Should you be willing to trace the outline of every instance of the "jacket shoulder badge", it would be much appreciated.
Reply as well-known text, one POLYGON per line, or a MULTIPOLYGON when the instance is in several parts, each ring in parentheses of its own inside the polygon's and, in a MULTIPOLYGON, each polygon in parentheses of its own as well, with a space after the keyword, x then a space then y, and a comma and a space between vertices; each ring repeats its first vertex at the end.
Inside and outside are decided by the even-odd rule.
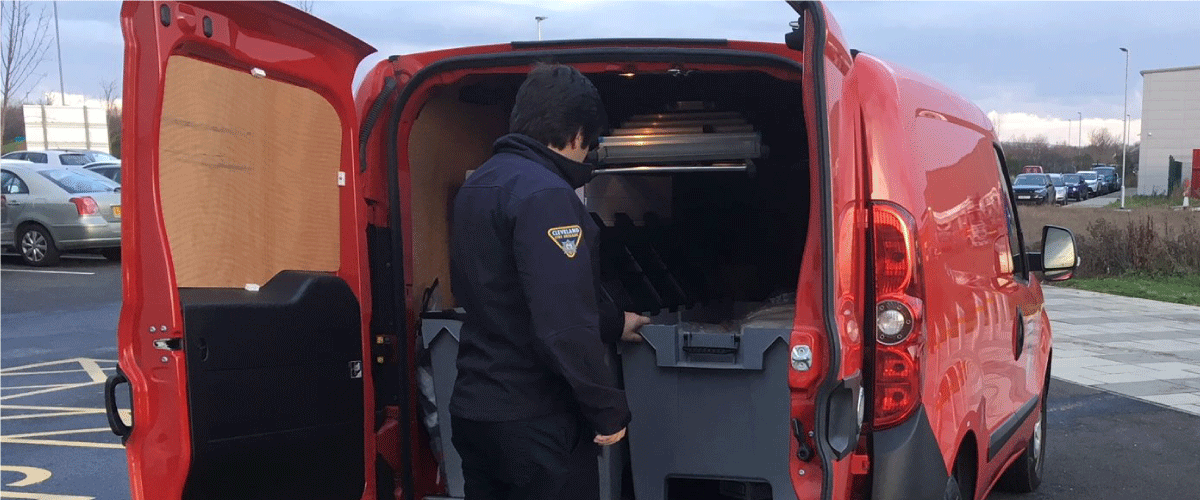
POLYGON ((579 245, 581 242, 583 233, 580 225, 571 225, 551 228, 546 232, 550 238, 564 253, 569 258, 575 258, 579 245))

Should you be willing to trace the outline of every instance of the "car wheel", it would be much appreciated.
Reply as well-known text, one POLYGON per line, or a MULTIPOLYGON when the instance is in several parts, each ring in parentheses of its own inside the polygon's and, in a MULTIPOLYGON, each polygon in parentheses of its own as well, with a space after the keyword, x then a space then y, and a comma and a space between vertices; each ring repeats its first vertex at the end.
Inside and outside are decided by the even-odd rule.
POLYGON ((1047 436, 1046 420, 1047 414, 1046 388, 1044 389, 1039 406, 1038 419, 1025 451, 1005 472, 997 485, 1004 490, 1017 493, 1027 493, 1035 491, 1041 484, 1043 477, 1047 436))
POLYGON ((100 250, 100 254, 106 259, 110 261, 119 262, 121 259, 121 250, 118 246, 117 248, 105 248, 100 250))
POLYGON ((48 266, 56 264, 59 260, 59 252, 52 238, 47 230, 40 225, 32 224, 24 228, 17 239, 18 250, 24 263, 31 266, 48 266))
POLYGON ((975 473, 973 461, 960 453, 953 466, 950 477, 947 482, 946 490, 944 494, 944 499, 967 500, 973 500, 975 491, 975 473))

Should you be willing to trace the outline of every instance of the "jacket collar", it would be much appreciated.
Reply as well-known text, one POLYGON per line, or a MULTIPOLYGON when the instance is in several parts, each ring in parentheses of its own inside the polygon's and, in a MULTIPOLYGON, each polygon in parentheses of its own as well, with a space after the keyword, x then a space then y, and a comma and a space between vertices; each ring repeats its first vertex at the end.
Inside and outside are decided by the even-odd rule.
POLYGON ((590 181, 594 174, 594 166, 571 160, 552 150, 544 144, 528 136, 522 134, 512 133, 501 137, 494 143, 493 148, 494 153, 509 153, 524 157, 542 165, 562 178, 575 190, 590 181))

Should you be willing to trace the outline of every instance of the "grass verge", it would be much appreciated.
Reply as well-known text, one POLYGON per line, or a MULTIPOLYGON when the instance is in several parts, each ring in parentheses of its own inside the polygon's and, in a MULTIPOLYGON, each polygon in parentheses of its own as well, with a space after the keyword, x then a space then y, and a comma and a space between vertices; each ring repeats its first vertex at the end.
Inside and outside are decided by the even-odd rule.
POLYGON ((1054 285, 1112 294, 1190 305, 1200 306, 1200 273, 1193 273, 1163 277, 1134 273, 1124 275, 1086 278, 1074 278, 1054 285))

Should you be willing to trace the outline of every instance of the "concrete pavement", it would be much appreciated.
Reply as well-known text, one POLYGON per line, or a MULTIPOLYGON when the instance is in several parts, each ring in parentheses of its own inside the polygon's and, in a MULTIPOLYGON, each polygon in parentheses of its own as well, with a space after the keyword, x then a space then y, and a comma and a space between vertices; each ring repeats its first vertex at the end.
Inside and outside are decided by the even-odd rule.
POLYGON ((1200 415, 1200 307, 1147 300, 1051 286, 1043 286, 1054 338, 1054 355, 1051 377, 1162 405, 1195 415, 1200 415))

